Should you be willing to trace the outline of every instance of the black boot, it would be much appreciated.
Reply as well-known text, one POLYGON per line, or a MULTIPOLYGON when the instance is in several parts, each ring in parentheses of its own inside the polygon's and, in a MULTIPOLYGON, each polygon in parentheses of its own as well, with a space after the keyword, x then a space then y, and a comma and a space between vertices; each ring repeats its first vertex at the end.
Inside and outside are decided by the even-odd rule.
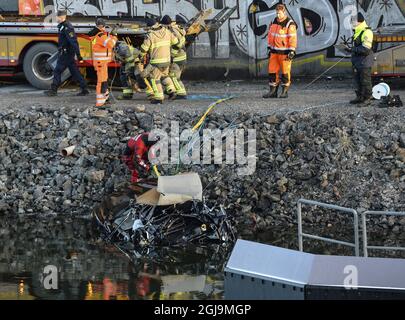
POLYGON ((79 96, 86 96, 90 94, 89 90, 86 88, 82 88, 81 91, 76 95, 79 96))
POLYGON ((364 100, 364 98, 360 95, 358 91, 356 91, 356 97, 355 99, 350 101, 350 104, 358 104, 363 102, 364 100))
POLYGON ((269 92, 263 95, 264 100, 265 99, 272 98, 277 98, 278 96, 278 86, 270 86, 270 88, 269 92))
POLYGON ((161 100, 152 99, 150 102, 152 104, 163 104, 163 101, 161 100))
POLYGON ((178 95, 174 92, 168 94, 168 99, 171 100, 175 100, 177 96, 178 95))
POLYGON ((366 97, 368 98, 361 98, 363 99, 358 105, 358 107, 364 108, 362 107, 368 107, 370 106, 372 101, 371 97, 366 97))
POLYGON ((280 98, 288 98, 288 93, 289 87, 287 86, 283 86, 282 88, 282 92, 280 96, 280 98))

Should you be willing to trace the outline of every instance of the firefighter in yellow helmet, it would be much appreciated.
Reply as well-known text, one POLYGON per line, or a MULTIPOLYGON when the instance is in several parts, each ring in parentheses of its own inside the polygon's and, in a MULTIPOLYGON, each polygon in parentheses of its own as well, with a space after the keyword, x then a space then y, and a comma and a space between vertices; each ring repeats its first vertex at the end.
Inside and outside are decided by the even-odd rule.
POLYGON ((179 43, 176 47, 172 47, 171 54, 172 62, 170 66, 169 75, 175 87, 177 99, 187 99, 187 94, 186 89, 181 79, 182 74, 184 71, 187 60, 187 55, 185 46, 186 40, 186 31, 181 25, 180 21, 172 21, 170 17, 166 15, 161 19, 161 24, 167 27, 176 37, 179 41, 179 43))
MULTIPOLYGON (((174 34, 160 24, 155 19, 149 18, 147 20, 147 25, 150 29, 146 38, 141 46, 141 56, 144 57, 147 53, 149 57, 149 63, 145 68, 141 75, 146 81, 149 86, 147 93, 152 104, 161 104, 164 100, 164 93, 162 83, 163 78, 165 81, 170 80, 169 74, 169 70, 171 62, 171 47, 179 45, 179 40, 174 35, 174 34)), ((174 85, 170 85, 166 84, 167 91, 170 99, 176 98, 176 94, 174 85)))

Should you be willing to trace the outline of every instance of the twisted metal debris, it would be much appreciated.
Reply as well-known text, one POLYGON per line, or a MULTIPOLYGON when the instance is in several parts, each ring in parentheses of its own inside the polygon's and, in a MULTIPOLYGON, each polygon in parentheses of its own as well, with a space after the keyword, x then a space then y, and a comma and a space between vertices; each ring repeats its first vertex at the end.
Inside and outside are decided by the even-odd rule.
MULTIPOLYGON (((115 214, 104 214, 100 210, 94 212, 95 220, 102 231, 107 242, 111 242, 127 253, 130 252, 138 257, 150 255, 161 247, 179 247, 191 244, 203 247, 214 245, 226 246, 236 241, 236 235, 232 220, 228 216, 222 206, 209 206, 201 196, 194 196, 187 201, 177 200, 180 193, 176 194, 166 191, 174 186, 165 186, 162 181, 157 187, 130 201, 127 206, 115 214), (161 197, 157 201, 154 196, 161 197)), ((186 184, 193 194, 202 194, 202 188, 199 184, 193 191, 192 184, 186 184)), ((181 174, 181 179, 193 181, 181 174)), ((186 197, 186 193, 181 193, 181 197, 186 197)), ((168 177, 159 177, 163 181, 168 177)))

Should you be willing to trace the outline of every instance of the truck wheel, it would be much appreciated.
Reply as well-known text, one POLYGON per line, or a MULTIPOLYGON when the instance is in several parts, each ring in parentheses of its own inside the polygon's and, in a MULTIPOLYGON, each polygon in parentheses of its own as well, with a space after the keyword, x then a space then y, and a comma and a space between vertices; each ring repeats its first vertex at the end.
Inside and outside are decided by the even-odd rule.
POLYGON ((57 47, 50 43, 38 43, 30 48, 27 52, 24 58, 23 65, 23 70, 26 78, 31 85, 39 89, 49 89, 52 83, 53 77, 53 71, 47 62, 48 58, 57 51, 57 47))

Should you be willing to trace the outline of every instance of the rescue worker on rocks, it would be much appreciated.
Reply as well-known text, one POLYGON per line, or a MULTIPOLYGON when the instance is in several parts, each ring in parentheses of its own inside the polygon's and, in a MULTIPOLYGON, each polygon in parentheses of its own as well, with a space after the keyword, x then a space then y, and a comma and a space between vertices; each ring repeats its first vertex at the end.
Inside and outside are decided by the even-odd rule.
POLYGON ((144 68, 140 58, 140 50, 135 48, 123 41, 118 41, 114 49, 115 55, 115 60, 121 63, 120 73, 120 77, 121 83, 123 87, 123 91, 122 95, 117 98, 120 100, 130 100, 133 98, 134 88, 134 84, 138 91, 141 89, 145 89, 145 84, 142 78, 141 79, 141 74, 144 68))
POLYGON ((131 183, 135 184, 142 179, 147 177, 151 169, 151 164, 149 156, 153 157, 154 153, 152 148, 159 140, 152 141, 150 132, 145 133, 141 134, 136 137, 129 140, 122 159, 128 167, 131 172, 131 183))
POLYGON ((171 62, 171 47, 179 45, 179 40, 165 27, 158 23, 153 18, 147 18, 147 26, 150 27, 148 34, 141 47, 142 60, 147 53, 149 57, 149 62, 142 73, 142 78, 146 79, 147 85, 149 84, 147 91, 148 96, 151 100, 151 104, 161 104, 164 100, 164 93, 162 83, 162 79, 164 79, 166 84, 166 89, 170 99, 174 99, 176 96, 174 84, 170 84, 171 80, 169 76, 169 70, 171 62))
MULTIPOLYGON (((170 17, 166 15, 161 19, 161 24, 167 27, 176 37, 179 41, 179 43, 176 47, 172 47, 171 52, 171 63, 169 71, 169 75, 172 81, 167 84, 171 85, 173 82, 176 92, 176 99, 187 99, 187 94, 186 89, 182 81, 181 82, 181 77, 185 69, 186 64, 187 60, 187 55, 185 46, 186 42, 186 31, 181 25, 181 21, 179 20, 173 22, 170 17)), ((162 82, 165 83, 165 81, 162 82)))
POLYGON ((61 78, 64 71, 68 68, 74 80, 79 82, 81 89, 77 96, 85 96, 89 94, 87 87, 87 85, 76 64, 75 55, 80 62, 84 60, 81 55, 77 37, 73 26, 67 19, 67 12, 63 10, 59 10, 57 13, 58 27, 58 50, 59 54, 56 67, 53 74, 53 81, 50 90, 45 91, 46 96, 56 96, 61 83, 61 78))
POLYGON ((276 9, 277 17, 270 26, 268 37, 269 67, 269 84, 270 88, 269 92, 264 95, 263 98, 278 98, 278 89, 281 82, 282 91, 280 98, 287 98, 289 89, 291 84, 291 71, 292 61, 296 55, 297 41, 297 27, 294 21, 288 17, 286 8, 284 4, 277 4, 276 9), (281 69, 281 80, 279 74, 281 69))
POLYGON ((109 99, 108 80, 108 65, 112 60, 113 49, 118 41, 117 36, 117 32, 114 28, 110 34, 106 31, 106 24, 104 20, 99 17, 96 21, 96 28, 88 34, 92 37, 93 64, 97 75, 96 100, 96 107, 103 108, 109 99))
POLYGON ((368 26, 363 15, 358 13, 355 25, 352 48, 347 47, 345 50, 352 54, 352 63, 353 67, 355 91, 357 97, 349 103, 356 104, 361 107, 365 107, 371 105, 372 95, 372 81, 371 77, 372 67, 374 60, 374 53, 372 48, 373 44, 373 38, 374 36, 372 31, 368 26))

